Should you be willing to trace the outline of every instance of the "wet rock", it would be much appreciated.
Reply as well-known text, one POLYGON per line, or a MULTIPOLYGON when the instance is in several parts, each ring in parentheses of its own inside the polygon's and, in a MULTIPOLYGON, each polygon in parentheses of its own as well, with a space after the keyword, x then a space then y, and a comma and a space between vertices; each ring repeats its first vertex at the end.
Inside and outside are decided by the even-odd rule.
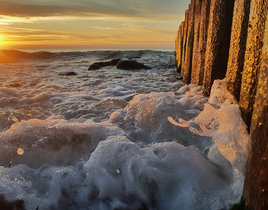
POLYGON ((230 39, 234 4, 234 0, 211 0, 209 25, 207 41, 206 54, 205 66, 204 77, 203 83, 204 89, 203 93, 208 96, 210 92, 213 81, 217 79, 221 79, 225 78, 226 72, 229 53, 230 39))
POLYGON ((245 55, 244 70, 243 69, 242 81, 239 106, 240 106, 242 117, 248 126, 250 127, 251 120, 255 98, 258 80, 259 73, 261 66, 262 49, 263 45, 265 24, 267 12, 267 0, 251 0, 251 8, 249 22, 247 43, 245 55))
POLYGON ((89 66, 88 70, 97 70, 107 66, 111 66, 111 62, 109 61, 105 62, 96 62, 89 66))
POLYGON ((121 59, 112 59, 114 60, 103 62, 96 62, 91 65, 90 66, 88 69, 89 70, 97 70, 107 66, 116 66, 121 59))
POLYGON ((121 59, 114 59, 110 61, 110 62, 112 66, 116 66, 117 65, 120 60, 121 62, 121 59))
POLYGON ((59 76, 74 76, 79 75, 77 73, 73 72, 62 72, 64 73, 59 73, 59 76))
POLYGON ((136 62, 138 61, 128 60, 121 60, 116 66, 116 68, 120 69, 129 70, 134 70, 147 69, 151 69, 151 68, 143 64, 136 62))
POLYGON ((6 201, 4 195, 0 194, 0 209, 3 210, 25 210, 24 206, 24 202, 23 200, 19 200, 11 202, 6 201))
POLYGON ((247 35, 249 18, 250 8, 250 4, 251 0, 237 0, 235 2, 232 29, 229 55, 227 71, 226 75, 227 87, 230 92, 235 96, 238 101, 240 97, 242 75, 244 64, 245 53, 246 49, 247 35))

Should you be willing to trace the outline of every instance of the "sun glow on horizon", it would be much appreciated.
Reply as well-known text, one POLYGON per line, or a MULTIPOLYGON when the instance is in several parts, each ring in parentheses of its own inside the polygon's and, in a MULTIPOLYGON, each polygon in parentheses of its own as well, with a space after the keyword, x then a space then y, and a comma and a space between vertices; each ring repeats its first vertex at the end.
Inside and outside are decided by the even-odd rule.
MULTIPOLYGON (((10 5, 13 12, 13 7, 20 8, 21 13, 3 13, 0 17, 0 26, 1 30, 0 41, 0 49, 37 49, 88 48, 96 49, 117 48, 136 48, 141 49, 146 48, 150 49, 167 48, 173 48, 174 42, 176 35, 180 15, 176 14, 171 14, 163 12, 160 16, 153 13, 144 13, 144 9, 133 11, 129 5, 125 5, 128 10, 133 13, 127 13, 120 10, 115 10, 107 4, 107 7, 100 7, 92 12, 92 7, 85 4, 86 10, 79 10, 75 12, 74 7, 60 13, 54 13, 53 10, 44 10, 37 2, 33 2, 33 6, 40 9, 39 13, 32 12, 27 9, 24 4, 19 3, 10 5)), ((51 4, 49 8, 53 8, 55 5, 51 4)), ((63 9, 69 5, 62 5, 63 9)), ((182 14, 181 21, 185 17, 182 14)))
POLYGON ((4 36, 0 35, 0 47, 3 45, 4 41, 3 42, 3 37, 4 36))

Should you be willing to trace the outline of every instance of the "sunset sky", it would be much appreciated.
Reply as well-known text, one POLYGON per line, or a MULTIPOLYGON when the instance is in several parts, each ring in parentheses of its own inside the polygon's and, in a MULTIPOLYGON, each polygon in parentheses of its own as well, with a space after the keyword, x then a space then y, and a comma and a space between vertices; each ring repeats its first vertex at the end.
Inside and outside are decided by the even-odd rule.
POLYGON ((190 0, 22 0, 0 0, 0 25, 1 29, 0 34, 0 49, 60 49, 64 48, 107 49, 118 48, 147 49, 173 48, 177 30, 180 23, 184 18, 184 13, 188 6, 190 0))

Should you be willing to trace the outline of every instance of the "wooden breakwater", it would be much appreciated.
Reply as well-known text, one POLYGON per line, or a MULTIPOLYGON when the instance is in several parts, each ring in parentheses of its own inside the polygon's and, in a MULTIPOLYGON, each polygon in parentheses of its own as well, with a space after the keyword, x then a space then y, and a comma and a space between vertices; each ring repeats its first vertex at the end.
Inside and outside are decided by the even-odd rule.
POLYGON ((250 142, 245 176, 245 180, 243 196, 245 203, 245 209, 255 209, 261 210, 268 209, 268 19, 267 21, 268 0, 191 0, 189 8, 185 13, 185 19, 180 26, 176 38, 175 46, 177 65, 177 70, 181 75, 185 83, 191 83, 199 85, 203 85, 203 91, 204 95, 209 95, 212 84, 215 79, 222 79, 226 78, 228 86, 228 90, 234 95, 239 103, 242 117, 250 129, 250 142))
POLYGON ((259 72, 261 67, 262 49, 264 37, 265 22, 267 15, 267 0, 191 0, 189 8, 185 13, 185 19, 181 24, 178 31, 175 43, 177 70, 181 75, 185 83, 191 83, 199 85, 203 85, 203 93, 208 96, 210 92, 212 84, 215 79, 221 79, 226 78, 229 91, 235 96, 239 103, 244 121, 250 126, 258 79, 259 72))

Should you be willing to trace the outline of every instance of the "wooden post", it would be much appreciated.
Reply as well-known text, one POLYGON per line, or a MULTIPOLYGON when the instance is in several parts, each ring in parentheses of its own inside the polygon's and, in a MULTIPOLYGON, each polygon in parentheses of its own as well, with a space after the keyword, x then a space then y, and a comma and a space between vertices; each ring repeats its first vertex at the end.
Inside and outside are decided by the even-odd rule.
POLYGON ((187 37, 185 55, 185 60, 183 74, 183 82, 186 83, 190 83, 191 79, 192 62, 193 48, 194 34, 195 8, 195 4, 196 0, 192 0, 189 6, 188 15, 188 26, 187 37))
POLYGON ((195 14, 194 23, 194 36, 193 49, 192 64, 191 79, 191 83, 194 84, 198 85, 199 81, 198 72, 199 74, 201 60, 201 56, 199 44, 200 34, 200 28, 201 10, 202 0, 196 0, 195 5, 195 14))
POLYGON ((179 29, 177 35, 175 47, 176 55, 176 64, 177 72, 180 73, 181 71, 182 55, 182 48, 183 38, 183 34, 184 20, 179 27, 179 29))
POLYGON ((201 10, 200 25, 199 51, 200 51, 200 68, 198 73, 197 71, 197 75, 198 85, 202 85, 203 83, 204 74, 205 62, 206 55, 207 37, 208 32, 209 20, 210 10, 211 0, 202 0, 201 10))
POLYGON ((245 57, 244 68, 242 77, 242 81, 239 106, 241 110, 241 114, 243 119, 250 128, 250 126, 256 93, 258 78, 259 73, 261 65, 261 60, 262 50, 264 35, 265 22, 267 13, 267 0, 251 0, 251 8, 249 22, 247 43, 245 57))
POLYGON ((183 30, 182 51, 182 56, 181 71, 181 77, 183 77, 184 73, 185 59, 186 45, 187 39, 188 23, 188 9, 187 11, 186 9, 185 14, 184 28, 183 30))
POLYGON ((227 85, 228 90, 235 96, 239 102, 240 95, 242 75, 244 64, 244 60, 245 56, 248 27, 249 18, 250 10, 250 4, 251 0, 235 0, 234 11, 232 29, 230 47, 227 71, 226 75, 227 85))
MULTIPOLYGON (((268 17, 266 21, 265 32, 264 45, 262 55, 258 60, 260 60, 262 64, 260 71, 256 97, 251 125, 250 138, 251 139, 249 147, 247 165, 246 164, 245 180, 243 192, 243 197, 246 205, 246 209, 253 210, 268 210, 268 17)), ((257 3, 262 5, 261 9, 262 8, 267 8, 267 1, 262 1, 253 1, 253 5, 257 3)), ((263 10, 252 10, 259 13, 259 15, 263 14, 263 10)))
POLYGON ((204 88, 203 93, 208 96, 210 92, 212 84, 215 79, 221 79, 225 78, 229 53, 230 40, 231 32, 232 20, 233 14, 234 0, 211 0, 210 15, 208 33, 207 41, 206 54, 205 67, 203 84, 204 88))

